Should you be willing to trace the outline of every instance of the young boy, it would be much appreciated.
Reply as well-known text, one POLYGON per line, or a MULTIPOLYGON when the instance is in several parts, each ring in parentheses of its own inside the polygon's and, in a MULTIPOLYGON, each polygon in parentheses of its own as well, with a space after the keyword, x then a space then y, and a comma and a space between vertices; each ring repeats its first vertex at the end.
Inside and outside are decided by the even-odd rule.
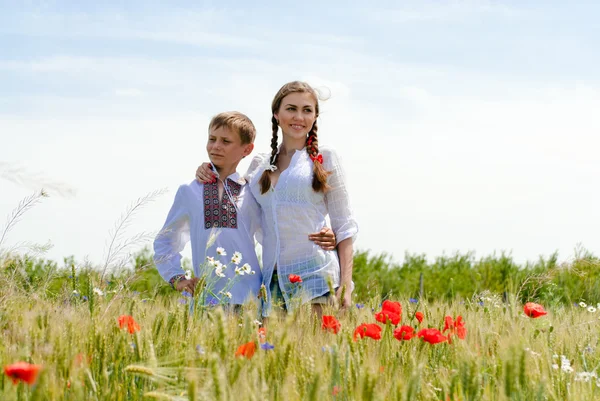
POLYGON ((235 170, 241 159, 252 152, 256 130, 251 120, 240 112, 224 112, 213 117, 209 125, 209 133, 206 149, 219 178, 210 183, 202 184, 196 181, 180 186, 163 228, 154 241, 155 263, 161 276, 180 292, 185 290, 193 294, 197 282, 202 274, 200 270, 205 263, 211 263, 213 279, 217 280, 206 302, 241 304, 251 296, 256 298, 262 282, 262 277, 254 246, 254 235, 260 227, 260 209, 247 188, 245 179, 235 170), (191 239, 194 278, 186 278, 181 265, 181 251, 191 239), (235 280, 233 286, 223 291, 230 279, 235 280))
MULTIPOLYGON (((212 290, 213 295, 208 297, 207 302, 242 304, 250 297, 256 297, 262 283, 262 275, 255 251, 254 235, 260 232, 261 212, 258 204, 252 195, 245 180, 236 170, 241 159, 252 152, 256 131, 254 125, 248 117, 238 112, 225 112, 217 115, 210 121, 207 150, 211 163, 216 170, 217 178, 211 182, 203 184, 196 180, 189 184, 180 186, 164 226, 154 243, 155 263, 161 276, 177 290, 193 293, 201 274, 200 267, 209 261, 214 269, 212 274, 219 278, 212 290), (190 239, 192 247, 192 260, 195 278, 186 278, 181 265, 181 251, 190 239), (223 291, 230 279, 234 279, 234 286, 223 291), (230 267, 221 268, 217 262, 230 267)), ((309 235, 309 239, 325 249, 334 249, 335 237, 330 229, 309 235)))

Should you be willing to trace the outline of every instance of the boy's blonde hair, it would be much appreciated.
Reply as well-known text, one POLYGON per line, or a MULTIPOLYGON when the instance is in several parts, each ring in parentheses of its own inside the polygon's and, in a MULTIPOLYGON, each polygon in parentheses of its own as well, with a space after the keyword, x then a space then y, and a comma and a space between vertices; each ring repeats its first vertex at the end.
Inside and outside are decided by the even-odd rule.
POLYGON ((245 115, 236 111, 231 111, 227 112, 223 112, 216 115, 211 119, 209 126, 209 132, 218 129, 222 127, 226 127, 232 131, 236 132, 240 137, 242 144, 249 144, 254 142, 256 135, 256 128, 250 119, 245 115))

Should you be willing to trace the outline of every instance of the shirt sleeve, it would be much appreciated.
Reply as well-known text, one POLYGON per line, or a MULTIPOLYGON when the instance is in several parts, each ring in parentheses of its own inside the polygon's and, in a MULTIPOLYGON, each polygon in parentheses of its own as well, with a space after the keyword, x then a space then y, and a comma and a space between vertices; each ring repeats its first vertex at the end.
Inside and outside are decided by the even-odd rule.
POLYGON ((190 237, 189 212, 186 203, 185 186, 181 186, 178 190, 173 203, 163 227, 156 237, 154 243, 154 261, 160 275, 167 282, 176 275, 184 274, 181 264, 182 257, 181 252, 189 241, 190 237))
POLYGON ((332 228, 336 236, 337 243, 349 238, 354 241, 358 232, 358 226, 350 206, 349 195, 346 183, 345 175, 337 154, 332 149, 322 149, 322 152, 324 160, 323 164, 326 170, 332 172, 328 179, 328 184, 330 188, 325 194, 325 200, 332 228))
POLYGON ((268 161, 269 155, 267 154, 257 154, 253 159, 246 173, 245 178, 250 183, 258 174, 262 174, 266 165, 268 161))
POLYGON ((244 207, 243 212, 246 217, 250 223, 250 235, 252 239, 252 237, 262 245, 263 241, 262 224, 262 211, 256 199, 248 187, 246 198, 244 202, 244 207))

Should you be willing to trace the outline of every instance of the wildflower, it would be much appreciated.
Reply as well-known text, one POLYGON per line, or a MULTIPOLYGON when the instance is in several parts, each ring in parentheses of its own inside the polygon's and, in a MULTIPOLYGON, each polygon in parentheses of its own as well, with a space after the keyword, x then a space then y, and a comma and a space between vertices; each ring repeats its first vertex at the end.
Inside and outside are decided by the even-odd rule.
POLYGON ((597 374, 594 372, 580 372, 578 373, 577 373, 574 379, 576 381, 590 382, 593 378, 597 379, 597 374))
POLYGON ((252 358, 256 350, 256 344, 252 341, 238 347, 238 348, 235 353, 235 357, 241 356, 245 357, 248 359, 252 358))
POLYGON ((100 296, 103 296, 104 294, 104 292, 99 288, 95 287, 93 290, 94 293, 100 296))
POLYGON ((185 278, 186 280, 190 280, 192 277, 192 271, 190 270, 185 270, 185 278))
POLYGON ((330 331, 336 334, 338 333, 341 327, 341 324, 334 316, 324 315, 322 317, 322 329, 328 331, 330 331))
POLYGON ((10 365, 4 366, 4 374, 11 378, 14 384, 17 384, 20 380, 30 385, 32 385, 36 382, 38 374, 41 369, 41 365, 37 365, 24 362, 17 362, 10 365))
POLYGON ((183 295, 181 296, 188 297, 192 297, 192 294, 185 290, 181 293, 183 295))
POLYGON ((88 297, 84 295, 82 298, 83 301, 88 301, 88 297))
POLYGON ((200 345, 198 344, 195 349, 198 354, 203 355, 205 354, 205 352, 204 348, 200 345))
POLYGON ((587 306, 588 305, 584 302, 580 302, 579 305, 581 308, 586 308, 587 306))
POLYGON ((417 303, 419 302, 418 299, 413 298, 409 298, 409 303, 417 303))
POLYGON ((361 303, 357 303, 356 306, 357 309, 361 309, 364 308, 365 305, 361 303))
POLYGON ((207 256, 206 259, 209 265, 210 266, 215 267, 215 259, 213 257, 207 256))
POLYGON ((363 323, 355 329, 353 337, 355 342, 357 339, 357 337, 364 338, 365 336, 377 340, 381 339, 381 334, 382 328, 376 324, 369 324, 363 323))
POLYGON ((241 262, 242 256, 242 254, 241 253, 236 251, 232 257, 231 262, 237 265, 241 262))
POLYGON ((461 315, 457 316, 455 322, 451 316, 445 316, 444 320, 445 324, 444 328, 442 332, 450 331, 449 335, 455 334, 461 339, 465 339, 467 331, 465 327, 461 315))
POLYGON ((594 313, 596 312, 596 308, 592 306, 589 306, 587 309, 588 312, 594 313))
POLYGON ((232 298, 232 296, 231 292, 227 291, 220 291, 219 293, 223 295, 228 298, 232 298))
POLYGON ((78 296, 80 295, 79 291, 75 290, 73 290, 72 295, 74 296, 78 296))
POLYGON ((559 365, 555 363, 556 364, 552 364, 552 368, 556 370, 558 370, 559 366, 559 365))
POLYGON ((121 315, 118 319, 119 328, 122 329, 126 327, 129 333, 132 334, 142 329, 140 327, 138 324, 131 315, 121 315))
POLYGON ((394 325, 398 325, 401 319, 402 308, 400 303, 392 301, 387 300, 382 303, 382 311, 375 314, 376 320, 380 322, 385 324, 388 320, 394 325))
POLYGON ((571 367, 571 363, 567 357, 563 355, 560 356, 561 361, 561 365, 560 367, 563 372, 567 373, 571 373, 575 370, 571 367))
POLYGON ((235 270, 235 274, 238 275, 243 276, 245 273, 241 267, 236 267, 235 270))
POLYGON ((335 385, 332 390, 332 394, 334 397, 338 395, 341 390, 341 388, 339 386, 335 385))
POLYGON ((412 339, 415 335, 413 327, 409 326, 401 326, 400 328, 396 328, 393 333, 393 335, 396 339, 400 341, 404 340, 408 340, 412 339))
POLYGON ((260 345, 261 349, 265 350, 265 351, 269 350, 273 350, 275 346, 267 342, 266 342, 260 345))
POLYGON ((220 247, 217 247, 216 249, 216 253, 221 256, 226 256, 227 254, 224 248, 220 247))
POLYGON ((179 298, 178 301, 181 304, 187 304, 188 300, 184 298, 179 298))
POLYGON ((422 323, 422 322, 424 318, 424 314, 421 312, 416 312, 415 315, 415 317, 419 323, 419 324, 422 323))
POLYGON ((547 314, 547 313, 542 305, 536 303, 530 302, 529 302, 524 305, 523 309, 525 314, 530 317, 534 318, 538 318, 539 317, 547 314))
POLYGON ((431 344, 435 344, 443 342, 448 340, 448 338, 444 336, 438 329, 433 328, 421 329, 417 334, 418 337, 431 344))
POLYGON ((244 263, 246 264, 242 265, 241 269, 245 274, 249 274, 251 275, 256 273, 251 269, 251 267, 248 263, 244 263))
POLYGON ((255 319, 253 323, 259 326, 263 325, 262 324, 262 322, 256 319, 255 319))
POLYGON ((302 283, 302 278, 298 275, 293 274, 289 274, 288 277, 290 283, 302 283))
POLYGON ((266 328, 264 327, 262 327, 258 329, 258 336, 259 340, 261 343, 265 341, 266 339, 266 328))

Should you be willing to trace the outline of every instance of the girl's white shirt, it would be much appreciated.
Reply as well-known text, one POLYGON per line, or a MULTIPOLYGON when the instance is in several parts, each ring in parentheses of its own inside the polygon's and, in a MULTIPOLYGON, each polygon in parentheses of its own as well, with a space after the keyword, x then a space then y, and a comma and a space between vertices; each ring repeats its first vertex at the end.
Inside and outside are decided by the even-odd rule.
POLYGON ((264 194, 260 192, 260 179, 263 173, 269 166, 269 154, 260 154, 253 159, 246 176, 250 186, 250 191, 260 206, 262 214, 263 280, 267 289, 267 302, 266 315, 270 309, 271 297, 269 286, 276 265, 279 281, 288 309, 292 309, 296 304, 292 301, 305 302, 329 292, 328 279, 336 289, 340 284, 340 265, 336 251, 326 251, 308 239, 308 234, 317 232, 327 225, 335 232, 337 243, 349 238, 354 241, 358 232, 358 226, 351 209, 344 173, 336 152, 327 148, 320 148, 323 159, 323 167, 332 174, 327 178, 330 189, 326 192, 316 192, 312 189, 313 163, 305 149, 296 150, 287 169, 282 171, 275 186, 264 194), (293 284, 288 280, 289 273, 299 275, 302 279, 302 284, 293 284))

